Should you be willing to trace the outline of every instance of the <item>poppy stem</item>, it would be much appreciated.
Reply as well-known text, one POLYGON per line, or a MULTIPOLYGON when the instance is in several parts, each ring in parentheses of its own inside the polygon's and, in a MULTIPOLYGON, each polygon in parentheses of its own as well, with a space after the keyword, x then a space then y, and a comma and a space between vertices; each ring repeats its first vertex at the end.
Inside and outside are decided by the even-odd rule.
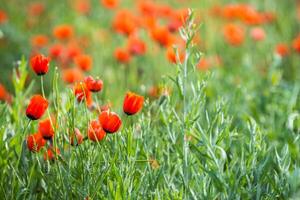
POLYGON ((41 87, 42 95, 45 99, 46 97, 45 98, 44 86, 43 77, 42 75, 40 80, 41 82, 41 87))
POLYGON ((29 119, 25 127, 22 132, 22 136, 21 134, 22 138, 21 145, 21 152, 18 159, 17 166, 18 167, 20 163, 21 158, 23 153, 23 146, 25 142, 25 133, 28 128, 30 125, 32 120, 29 119))
MULTIPOLYGON (((45 98, 46 100, 44 89, 44 84, 43 77, 42 75, 40 80, 41 82, 41 89, 43 98, 45 98)), ((47 114, 49 118, 52 129, 55 130, 54 124, 53 124, 51 116, 49 111, 49 107, 47 110, 47 114)))

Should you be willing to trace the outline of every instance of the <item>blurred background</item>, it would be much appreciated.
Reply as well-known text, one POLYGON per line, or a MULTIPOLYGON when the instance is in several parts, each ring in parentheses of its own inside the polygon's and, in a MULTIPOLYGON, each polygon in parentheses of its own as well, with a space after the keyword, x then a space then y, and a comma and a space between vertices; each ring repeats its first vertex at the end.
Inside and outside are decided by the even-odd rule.
MULTIPOLYGON (((145 94, 155 97, 161 91, 162 77, 176 72, 174 65, 177 59, 172 47, 177 46, 179 54, 184 45, 178 30, 185 20, 188 13, 187 7, 194 9, 196 17, 196 23, 201 24, 201 28, 194 42, 203 55, 196 67, 200 76, 210 71, 214 71, 214 85, 209 93, 212 97, 220 89, 230 91, 233 85, 246 84, 252 87, 257 87, 255 82, 248 79, 262 79, 268 76, 268 71, 274 66, 276 72, 271 75, 275 85, 282 80, 288 82, 296 82, 299 78, 299 57, 300 47, 299 30, 300 11, 297 1, 289 0, 283 1, 263 0, 228 1, 224 0, 76 0, 63 0, 55 2, 51 0, 38 1, 32 0, 14 0, 0 2, 0 73, 0 84, 7 93, 13 93, 11 80, 12 70, 18 66, 18 61, 23 55, 28 60, 36 53, 40 52, 52 58, 50 73, 46 77, 46 91, 50 89, 54 69, 57 65, 61 78, 61 85, 65 86, 81 80, 84 75, 90 74, 103 80, 105 85, 103 95, 106 99, 118 102, 119 94, 131 89, 141 91, 145 94)), ((37 78, 31 71, 28 81, 37 78)), ((2 94, 2 101, 7 98, 2 94)))

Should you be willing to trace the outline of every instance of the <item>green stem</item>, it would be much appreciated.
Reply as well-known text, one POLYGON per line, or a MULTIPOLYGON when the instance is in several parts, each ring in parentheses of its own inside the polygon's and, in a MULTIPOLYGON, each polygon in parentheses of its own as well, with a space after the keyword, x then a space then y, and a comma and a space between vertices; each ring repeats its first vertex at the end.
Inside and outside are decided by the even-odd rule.
POLYGON ((187 199, 187 189, 189 186, 189 181, 188 183, 189 178, 188 155, 188 148, 189 146, 188 141, 185 137, 187 129, 186 125, 187 111, 187 104, 186 100, 187 93, 186 89, 187 79, 187 71, 189 56, 189 52, 188 48, 190 47, 187 47, 185 58, 183 66, 183 75, 182 79, 183 89, 183 139, 182 137, 183 141, 183 172, 184 176, 185 194, 185 199, 187 199))
POLYGON ((43 76, 39 76, 41 77, 40 82, 41 80, 41 85, 42 95, 45 99, 46 98, 45 95, 44 89, 43 76))

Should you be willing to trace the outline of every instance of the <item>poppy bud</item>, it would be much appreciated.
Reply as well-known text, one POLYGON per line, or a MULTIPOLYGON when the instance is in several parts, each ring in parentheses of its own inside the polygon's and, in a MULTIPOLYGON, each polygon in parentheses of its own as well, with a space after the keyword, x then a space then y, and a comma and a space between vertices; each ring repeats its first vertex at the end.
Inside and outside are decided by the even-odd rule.
POLYGON ((47 160, 55 161, 53 160, 57 159, 57 156, 60 155, 60 151, 57 147, 55 150, 52 146, 51 148, 49 148, 48 147, 47 152, 44 153, 44 158, 45 162, 47 160))
POLYGON ((39 54, 31 58, 30 63, 32 68, 36 74, 40 76, 41 75, 43 75, 47 73, 49 68, 49 66, 50 58, 43 56, 45 55, 39 54))
POLYGON ((83 136, 80 132, 79 129, 75 128, 75 129, 74 133, 70 136, 70 144, 73 146, 81 144, 83 141, 83 136), (75 139, 74 137, 75 135, 75 139))
MULTIPOLYGON (((47 119, 39 122, 39 124, 38 129, 44 139, 48 140, 52 138, 54 136, 54 132, 55 133, 51 123, 50 118, 47 119)), ((53 120, 52 121, 54 124, 53 120)))
POLYGON ((29 135, 27 138, 27 145, 28 149, 32 152, 38 152, 46 143, 46 141, 45 141, 40 133, 34 133, 36 134, 29 135))
POLYGON ((110 133, 114 133, 118 131, 122 123, 120 118, 116 113, 108 111, 105 111, 101 113, 99 117, 99 120, 105 132, 110 133))
POLYGON ((133 115, 140 111, 142 109, 144 101, 144 97, 143 97, 132 92, 127 92, 127 93, 124 100, 123 107, 123 111, 128 115, 133 115))
POLYGON ((99 79, 97 80, 96 80, 91 76, 89 76, 85 78, 84 81, 89 91, 94 92, 100 92, 102 89, 103 85, 103 81, 99 79))
POLYGON ((32 120, 36 120, 42 117, 44 113, 48 107, 48 101, 40 95, 34 95, 31 99, 29 104, 26 110, 26 114, 28 118, 32 120))
POLYGON ((103 140, 106 135, 106 134, 98 120, 94 120, 92 121, 91 122, 89 126, 88 133, 88 138, 91 140, 95 142, 103 140))

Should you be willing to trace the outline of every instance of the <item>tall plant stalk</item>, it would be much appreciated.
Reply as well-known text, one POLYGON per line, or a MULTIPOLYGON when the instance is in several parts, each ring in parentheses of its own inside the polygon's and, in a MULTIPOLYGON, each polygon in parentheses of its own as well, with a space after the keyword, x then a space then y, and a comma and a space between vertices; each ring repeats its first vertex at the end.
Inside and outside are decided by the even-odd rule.
POLYGON ((177 62, 179 66, 180 72, 177 77, 178 85, 181 91, 182 97, 182 105, 183 103, 182 110, 182 143, 183 159, 182 170, 184 182, 184 195, 185 199, 188 199, 189 178, 190 174, 189 167, 189 141, 186 136, 188 129, 187 125, 188 103, 188 97, 187 99, 188 94, 187 90, 188 80, 188 72, 190 63, 190 58, 192 46, 192 40, 195 34, 196 30, 193 21, 193 12, 190 10, 188 18, 184 27, 180 31, 181 36, 186 43, 185 48, 185 55, 183 63, 180 62, 180 57, 177 51, 177 62))

